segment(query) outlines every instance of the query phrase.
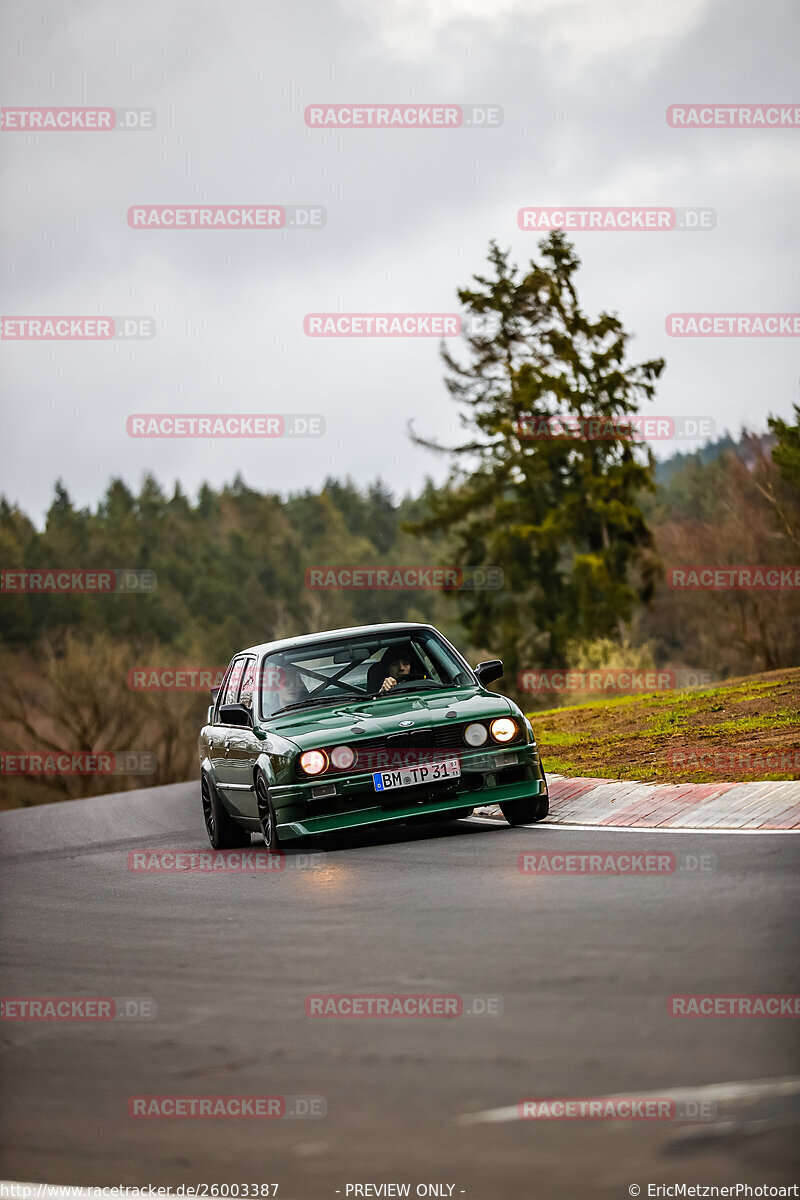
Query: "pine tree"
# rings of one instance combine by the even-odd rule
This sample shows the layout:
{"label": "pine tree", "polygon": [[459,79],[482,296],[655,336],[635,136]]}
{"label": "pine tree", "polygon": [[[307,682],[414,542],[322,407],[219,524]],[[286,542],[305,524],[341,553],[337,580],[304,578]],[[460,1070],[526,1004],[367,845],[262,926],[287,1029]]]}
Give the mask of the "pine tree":
{"label": "pine tree", "polygon": [[[625,358],[629,336],[617,316],[602,312],[593,322],[579,306],[575,277],[581,262],[563,234],[555,232],[539,244],[542,257],[523,275],[495,243],[490,244],[491,276],[474,276],[476,286],[457,292],[470,320],[465,338],[469,361],[461,362],[443,346],[447,388],[461,407],[460,419],[467,435],[460,445],[447,448],[412,434],[418,443],[453,457],[448,486],[431,496],[431,517],[409,527],[417,533],[447,531],[458,564],[500,566],[505,576],[502,590],[461,593],[463,619],[474,644],[502,652],[509,682],[520,668],[533,665],[564,665],[567,642],[618,635],[639,601],[649,598],[657,573],[650,537],[637,497],[653,486],[653,459],[626,422],[644,399],[651,399],[665,362],[660,359],[631,366]],[[531,435],[548,431],[542,422],[557,416],[584,422],[593,417],[604,421],[603,436],[557,438]]]}

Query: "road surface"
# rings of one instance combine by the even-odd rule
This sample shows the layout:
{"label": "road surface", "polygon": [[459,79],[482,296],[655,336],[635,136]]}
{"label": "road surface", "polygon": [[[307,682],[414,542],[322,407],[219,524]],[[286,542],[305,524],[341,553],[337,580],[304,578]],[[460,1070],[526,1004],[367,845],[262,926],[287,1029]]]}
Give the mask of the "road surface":
{"label": "road surface", "polygon": [[[128,855],[142,849],[207,849],[196,785],[185,784],[1,814],[4,996],[79,996],[152,998],[154,1019],[100,1022],[2,1021],[3,1111],[1,1178],[71,1184],[279,1183],[283,1200],[346,1196],[348,1184],[442,1185],[440,1194],[477,1199],[627,1197],[630,1186],[668,1183],[798,1183],[798,1020],[776,1018],[675,1018],[667,1014],[670,994],[798,993],[799,838],[794,834],[630,831],[539,826],[515,829],[476,820],[334,838],[314,845],[314,854],[273,873],[134,872]],[[643,1094],[714,1099],[716,1120],[551,1121],[515,1119],[520,1099]],[[305,998],[313,993],[479,995],[499,1014],[448,1019],[312,1019],[305,1014]],[[128,1099],[142,1095],[324,1097],[326,1116],[300,1119],[132,1119]],[[517,867],[521,852],[598,850],[677,855],[675,872],[648,877],[525,875]]]}

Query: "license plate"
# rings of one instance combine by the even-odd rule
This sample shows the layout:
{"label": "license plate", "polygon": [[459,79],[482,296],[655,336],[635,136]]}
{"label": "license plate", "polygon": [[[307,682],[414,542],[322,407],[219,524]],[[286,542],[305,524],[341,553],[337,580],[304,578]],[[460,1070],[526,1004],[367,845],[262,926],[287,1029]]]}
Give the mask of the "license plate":
{"label": "license plate", "polygon": [[428,784],[461,776],[461,766],[459,758],[453,758],[413,767],[407,767],[397,770],[372,773],[376,792],[380,792]]}

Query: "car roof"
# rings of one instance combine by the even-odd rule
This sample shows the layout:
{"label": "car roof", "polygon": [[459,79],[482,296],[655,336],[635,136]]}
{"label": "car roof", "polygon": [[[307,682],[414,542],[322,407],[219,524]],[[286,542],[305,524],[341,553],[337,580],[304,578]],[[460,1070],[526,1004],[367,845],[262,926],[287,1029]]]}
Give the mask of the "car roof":
{"label": "car roof", "polygon": [[269,652],[293,648],[307,644],[322,643],[334,638],[352,635],[367,636],[383,633],[390,630],[402,631],[429,630],[436,632],[435,627],[427,623],[409,622],[391,622],[330,630],[267,642],[249,647],[237,654],[251,653],[259,655]]}

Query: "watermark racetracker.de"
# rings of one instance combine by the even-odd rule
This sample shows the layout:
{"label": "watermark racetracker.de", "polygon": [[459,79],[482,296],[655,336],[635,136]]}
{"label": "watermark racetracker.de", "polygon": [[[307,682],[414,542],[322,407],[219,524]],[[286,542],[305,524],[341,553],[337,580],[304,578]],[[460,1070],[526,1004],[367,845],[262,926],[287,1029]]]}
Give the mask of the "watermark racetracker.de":
{"label": "watermark racetracker.de", "polygon": [[26,133],[49,132],[111,132],[153,131],[156,127],[157,119],[156,110],[152,108],[106,107],[9,107],[0,108],[0,128],[5,132],[22,132]]}
{"label": "watermark racetracker.de", "polygon": [[679,1018],[800,1018],[800,994],[762,993],[758,994],[674,994],[667,998],[667,1009],[669,1016]]}
{"label": "watermark racetracker.de", "polygon": [[476,313],[463,316],[454,312],[403,312],[399,311],[374,312],[308,312],[303,319],[303,330],[306,336],[318,338],[432,337],[443,338],[456,337],[462,334],[469,336],[494,336],[500,325],[500,315],[496,313]]}
{"label": "watermark racetracker.de", "polygon": [[649,1093],[642,1095],[585,1096],[581,1097],[529,1097],[518,1102],[518,1117],[522,1120],[567,1121],[713,1121],[716,1117],[716,1106],[715,1102],[678,1099],[667,1094],[659,1097]]}
{"label": "watermark racetracker.de", "polygon": [[276,1119],[323,1118],[327,1111],[327,1101],[321,1096],[279,1095],[242,1095],[208,1094],[204,1095],[139,1095],[129,1097],[127,1106],[128,1116],[135,1119]]}
{"label": "watermark racetracker.de", "polygon": [[215,851],[211,850],[140,848],[129,852],[127,858],[128,871],[137,874],[218,874],[222,873],[269,875],[279,874],[287,870],[309,870],[320,869],[326,865],[327,856],[324,852],[296,853],[289,855],[280,850],[243,849]]}
{"label": "watermark racetracker.de", "polygon": [[706,873],[715,870],[715,856],[708,854],[698,854],[666,852],[647,852],[637,853],[624,849],[598,852],[575,852],[525,851],[518,855],[517,865],[520,874],[540,876],[623,876],[640,877]]}
{"label": "watermark racetracker.de", "polygon": [[7,341],[73,341],[148,340],[154,337],[156,331],[154,318],[146,316],[3,316],[0,320],[0,339]]}
{"label": "watermark racetracker.de", "polygon": [[[163,691],[196,692],[212,691],[222,686],[227,667],[189,666],[180,667],[170,666],[136,666],[129,669],[127,676],[127,688],[136,691]],[[273,663],[263,663],[259,671],[258,685],[261,692],[280,692],[286,687],[286,673],[284,668]],[[230,681],[233,687],[239,684],[243,673],[243,665],[238,661],[233,668]]]}
{"label": "watermark racetracker.de", "polygon": [[312,590],[432,590],[455,591],[497,590],[503,588],[504,576],[502,568],[495,566],[447,566],[435,567],[396,564],[379,567],[355,566],[311,566],[305,570],[305,587]]}
{"label": "watermark racetracker.de", "polygon": [[667,336],[675,337],[800,337],[800,313],[758,312],[719,313],[713,312],[672,312],[664,319]]}
{"label": "watermark racetracker.de", "polygon": [[666,753],[666,764],[672,770],[701,770],[712,775],[733,775],[800,774],[800,747],[777,748],[763,747],[753,750],[748,750],[736,745],[727,747],[716,746],[706,749],[691,747],[670,747]]}
{"label": "watermark racetracker.de", "polygon": [[724,591],[752,590],[793,591],[800,589],[800,566],[736,564],[722,566],[701,564],[669,567],[666,572],[667,587],[674,589]]}
{"label": "watermark racetracker.de", "polygon": [[149,1021],[157,1018],[157,1005],[154,997],[49,996],[5,996],[0,999],[0,1019],[4,1021],[45,1021],[68,1022],[112,1021]]}
{"label": "watermark racetracker.de", "polygon": [[127,685],[130,690],[145,691],[207,692],[222,685],[226,668],[193,667],[132,667],[127,674]]}
{"label": "watermark racetracker.de", "polygon": [[[330,771],[349,770],[355,762],[357,770],[378,773],[407,771],[412,768],[445,766],[446,770],[438,776],[435,771],[430,772],[432,778],[444,777],[451,766],[458,768],[464,760],[459,754],[431,742],[425,746],[424,741],[413,748],[390,748],[381,746],[359,745],[353,758],[342,750],[341,757],[337,756],[338,747],[333,749],[330,756]],[[469,761],[472,769],[478,770],[517,764],[516,754],[493,754],[492,755],[473,757]],[[374,779],[376,790],[384,790],[385,780]]]}
{"label": "watermark racetracker.de", "polygon": [[307,105],[304,112],[305,126],[316,129],[421,129],[496,128],[503,124],[503,108],[495,104],[473,104],[465,105],[453,103],[419,104],[399,103],[320,103]]}
{"label": "watermark racetracker.de", "polygon": [[518,691],[529,693],[570,693],[581,694],[600,693],[643,694],[706,686],[717,678],[713,672],[702,669],[624,669],[599,667],[594,669],[578,670],[551,668],[528,668],[519,672],[517,680]]}
{"label": "watermark racetracker.de", "polygon": [[514,421],[514,432],[521,441],[608,441],[627,440],[637,442],[707,439],[712,438],[717,430],[714,419],[707,416],[676,416],[635,414],[613,417],[597,415],[581,417],[568,414],[554,414],[550,415],[522,414]]}
{"label": "watermark racetracker.de", "polygon": [[236,414],[226,413],[140,413],[128,415],[125,432],[132,438],[291,438],[297,437],[312,438],[324,436],[326,429],[324,417],[320,414],[285,413],[281,414],[251,413]]}
{"label": "watermark racetracker.de", "polygon": [[715,210],[709,207],[633,206],[588,206],[578,207],[557,206],[553,207],[523,207],[518,210],[517,223],[520,230],[542,232],[558,230],[581,231],[608,231],[625,232],[710,231],[716,227],[717,217]]}
{"label": "watermark racetracker.de", "polygon": [[150,593],[156,590],[157,580],[155,571],[148,569],[114,569],[54,568],[22,569],[0,569],[0,594],[75,594]]}
{"label": "watermark racetracker.de", "polygon": [[162,205],[133,205],[128,208],[127,222],[130,229],[239,230],[322,229],[327,223],[326,209],[319,205],[257,205],[237,204],[215,205],[204,204]]}
{"label": "watermark racetracker.de", "polygon": [[32,751],[13,750],[0,752],[0,776],[122,776],[126,775],[143,776],[153,775],[157,770],[159,760],[154,752],[146,750],[99,750],[94,752],[61,750]]}
{"label": "watermark racetracker.de", "polygon": [[697,104],[684,102],[669,105],[666,111],[666,121],[671,127],[684,129],[721,128],[757,129],[800,128],[800,104],[780,103],[759,104],[722,102]]}
{"label": "watermark racetracker.de", "polygon": [[453,1019],[461,1017],[494,1017],[503,1015],[503,997],[492,995],[439,994],[385,994],[353,993],[343,994],[317,993],[306,996],[304,1006],[307,1017],[325,1019]]}

